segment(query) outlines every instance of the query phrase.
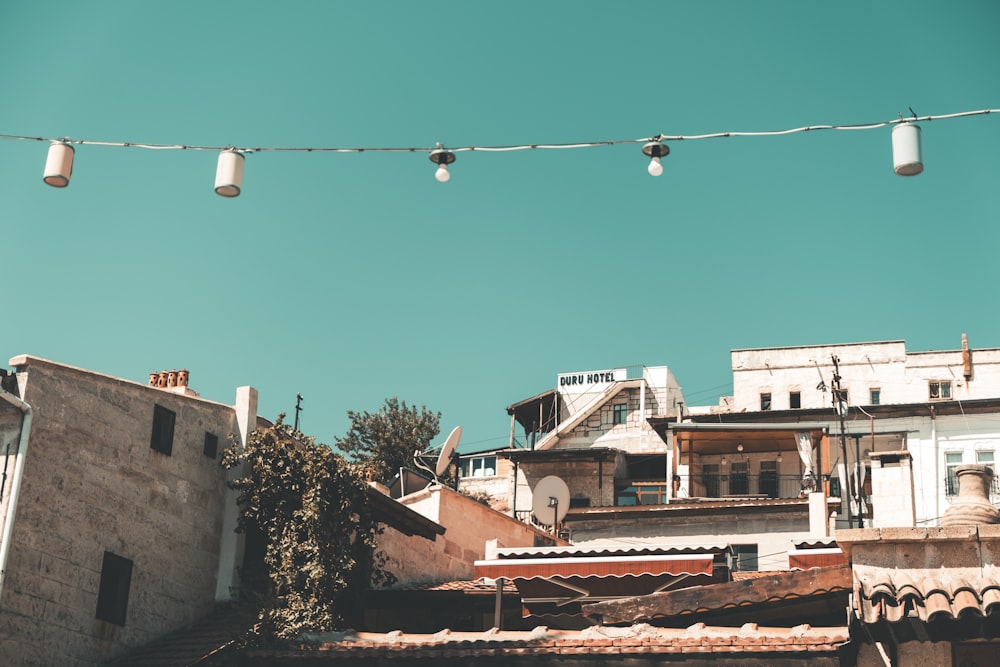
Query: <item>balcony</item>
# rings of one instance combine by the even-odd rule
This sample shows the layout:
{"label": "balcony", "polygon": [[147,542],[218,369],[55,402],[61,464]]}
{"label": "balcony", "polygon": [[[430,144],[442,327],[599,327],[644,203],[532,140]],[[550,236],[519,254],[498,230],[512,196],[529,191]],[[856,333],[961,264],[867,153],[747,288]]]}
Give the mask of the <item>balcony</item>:
{"label": "balcony", "polygon": [[[682,477],[681,486],[687,493],[687,499],[779,499],[800,498],[803,488],[801,475],[759,474],[737,474],[697,474],[690,477]],[[616,504],[620,506],[637,505],[664,505],[672,502],[685,501],[684,497],[673,499],[670,484],[662,481],[634,481],[616,494]],[[831,495],[839,495],[839,489],[830,489],[837,492]]]}

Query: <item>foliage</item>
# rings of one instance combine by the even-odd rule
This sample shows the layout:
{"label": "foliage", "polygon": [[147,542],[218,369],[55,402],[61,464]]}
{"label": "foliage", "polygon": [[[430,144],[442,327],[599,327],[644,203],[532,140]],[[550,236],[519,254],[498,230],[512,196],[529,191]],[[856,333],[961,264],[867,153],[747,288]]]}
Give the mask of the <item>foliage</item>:
{"label": "foliage", "polygon": [[272,427],[251,432],[246,447],[235,444],[225,451],[221,464],[227,469],[238,468],[243,476],[229,484],[240,493],[240,530],[256,524],[266,540],[265,562],[272,587],[261,615],[267,633],[288,639],[304,632],[331,631],[355,620],[361,593],[375,583],[383,583],[392,576],[382,571],[375,550],[379,530],[367,503],[367,486],[359,469],[331,450],[285,424],[283,413]]}
{"label": "foliage", "polygon": [[359,465],[368,468],[378,481],[385,483],[398,473],[400,467],[409,467],[413,465],[414,454],[429,447],[432,439],[438,434],[441,414],[428,411],[426,407],[409,407],[405,402],[393,397],[385,400],[381,409],[375,413],[347,411],[351,426],[345,438],[335,438],[335,445]]}

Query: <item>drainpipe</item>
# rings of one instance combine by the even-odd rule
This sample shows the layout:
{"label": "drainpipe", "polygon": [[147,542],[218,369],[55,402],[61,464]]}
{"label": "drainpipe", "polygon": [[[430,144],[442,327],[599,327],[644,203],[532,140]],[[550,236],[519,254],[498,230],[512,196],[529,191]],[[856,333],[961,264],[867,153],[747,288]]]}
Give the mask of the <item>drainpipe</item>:
{"label": "drainpipe", "polygon": [[931,423],[931,436],[934,460],[934,471],[935,481],[934,486],[935,520],[939,526],[941,514],[940,504],[941,493],[940,460],[939,443],[936,431],[936,415],[933,407],[930,407]]}
{"label": "drainpipe", "polygon": [[0,536],[0,600],[2,600],[3,587],[11,545],[15,515],[23,477],[24,466],[32,420],[32,407],[9,392],[0,390],[0,397],[18,408],[22,413],[22,423],[15,463],[15,467],[6,515],[4,522],[2,536]]}

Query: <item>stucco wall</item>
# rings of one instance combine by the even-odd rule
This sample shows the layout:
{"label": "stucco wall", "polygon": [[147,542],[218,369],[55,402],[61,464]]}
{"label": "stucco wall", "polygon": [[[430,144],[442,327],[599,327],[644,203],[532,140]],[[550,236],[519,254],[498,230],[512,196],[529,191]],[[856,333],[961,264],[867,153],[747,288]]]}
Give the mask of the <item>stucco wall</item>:
{"label": "stucco wall", "polygon": [[[921,403],[929,400],[928,382],[932,380],[952,381],[952,398],[964,400],[1000,397],[1000,350],[994,348],[971,350],[972,380],[965,380],[962,350],[907,353],[904,341],[735,350],[731,352],[734,388],[733,412],[760,410],[760,393],[771,393],[772,410],[790,410],[789,393],[800,393],[801,408],[831,407],[834,366],[830,357],[838,356],[842,387],[848,391],[848,402],[852,405],[869,405],[871,389],[880,389],[880,404]],[[817,388],[822,381],[826,391]]]}
{"label": "stucco wall", "polygon": [[445,527],[445,532],[433,541],[417,536],[406,536],[388,527],[379,540],[379,548],[387,556],[386,568],[397,577],[396,587],[416,583],[468,580],[474,577],[474,562],[485,558],[487,540],[497,539],[499,547],[523,547],[551,543],[552,539],[537,529],[515,520],[447,488],[436,486],[400,499],[403,504]]}
{"label": "stucco wall", "polygon": [[[0,601],[0,643],[6,664],[85,665],[97,663],[190,622],[210,611],[214,604],[225,486],[219,458],[236,426],[233,408],[66,366],[30,359],[17,375],[22,398],[33,407],[34,416],[6,578]],[[133,561],[125,626],[97,620],[95,613],[105,550]],[[162,405],[176,413],[172,454],[168,456],[150,449],[154,404]],[[213,459],[202,453],[206,431],[219,437],[219,454]]]}

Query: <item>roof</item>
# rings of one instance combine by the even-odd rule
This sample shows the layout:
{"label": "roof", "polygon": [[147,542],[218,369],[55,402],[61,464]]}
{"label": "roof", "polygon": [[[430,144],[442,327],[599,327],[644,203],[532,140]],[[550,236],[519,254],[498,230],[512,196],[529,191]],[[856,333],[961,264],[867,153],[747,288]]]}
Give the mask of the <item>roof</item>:
{"label": "roof", "polygon": [[584,606],[584,614],[607,623],[631,623],[748,608],[757,605],[774,604],[794,600],[807,600],[837,594],[844,600],[834,603],[842,614],[852,584],[851,567],[843,566],[796,571],[763,573],[755,577],[664,592],[636,598],[604,601]]}
{"label": "roof", "polygon": [[649,555],[722,553],[728,551],[729,545],[725,543],[716,543],[705,545],[671,545],[667,546],[649,545],[607,545],[591,544],[567,546],[502,548],[497,550],[496,559],[521,558],[561,558],[567,556],[583,557],[588,556],[628,556]]}
{"label": "roof", "polygon": [[[766,499],[754,498],[692,498],[679,502],[672,501],[667,505],[646,505],[570,508],[563,522],[587,521],[627,517],[634,518],[662,518],[673,513],[683,513],[678,515],[711,514],[721,510],[741,508],[752,508],[759,513],[790,511],[808,512],[809,498],[786,498]],[[827,498],[828,510],[839,506],[841,501],[837,498]]]}
{"label": "roof", "polygon": [[272,664],[281,659],[330,659],[381,660],[399,658],[430,660],[489,658],[503,659],[506,665],[534,657],[581,660],[600,656],[601,664],[616,657],[626,660],[638,654],[721,654],[732,658],[746,653],[758,659],[825,654],[834,655],[838,648],[849,641],[847,627],[816,627],[801,625],[791,628],[766,628],[751,623],[738,627],[711,627],[700,623],[684,629],[658,628],[642,625],[621,628],[593,627],[582,630],[557,630],[541,627],[528,631],[451,632],[447,629],[432,635],[365,633],[351,631],[304,637],[301,644],[284,649],[256,650],[247,651],[246,658]]}
{"label": "roof", "polygon": [[984,617],[992,613],[1000,613],[1000,579],[992,568],[983,573],[967,568],[938,568],[934,569],[898,569],[881,573],[857,572],[856,613],[866,624],[880,621],[897,622],[909,619],[919,619],[924,622],[939,620],[957,620],[967,615]]}
{"label": "roof", "polygon": [[376,519],[381,522],[408,536],[417,535],[433,541],[440,535],[445,533],[445,528],[396,500],[384,494],[376,488],[369,486],[367,490],[368,499],[371,504]]}

